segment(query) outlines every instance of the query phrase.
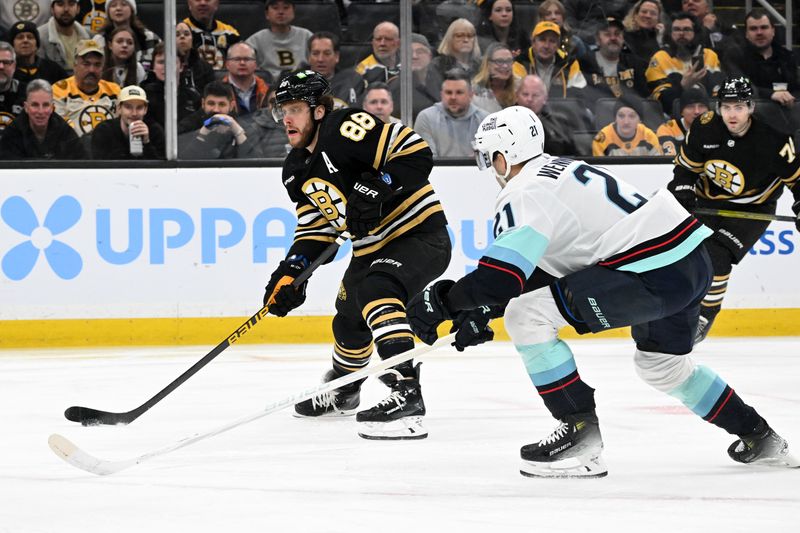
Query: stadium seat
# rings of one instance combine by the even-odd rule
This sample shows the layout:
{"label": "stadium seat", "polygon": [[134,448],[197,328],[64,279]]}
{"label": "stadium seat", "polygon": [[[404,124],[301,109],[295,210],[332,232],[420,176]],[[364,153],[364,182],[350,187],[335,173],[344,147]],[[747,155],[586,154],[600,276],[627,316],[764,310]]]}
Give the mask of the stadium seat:
{"label": "stadium seat", "polygon": [[524,2],[514,2],[513,7],[518,27],[525,32],[529,40],[538,17],[538,3]]}
{"label": "stadium seat", "polygon": [[356,42],[370,41],[372,37],[372,33],[375,26],[382,21],[391,21],[399,26],[399,4],[396,3],[384,4],[354,2],[349,5],[347,12],[348,22],[347,41]]}
{"label": "stadium seat", "polygon": [[340,19],[338,7],[334,3],[328,2],[298,2],[295,2],[295,18],[293,24],[300,27],[306,28],[312,32],[325,31],[333,33],[341,38],[342,34],[342,27]]}
{"label": "stadium seat", "polygon": [[791,127],[788,114],[784,110],[781,105],[774,101],[770,100],[759,99],[755,101],[755,109],[754,116],[781,132],[788,135],[792,133],[794,128]]}
{"label": "stadium seat", "polygon": [[569,117],[569,123],[570,129],[574,131],[587,130],[593,126],[588,118],[588,114],[583,103],[579,99],[573,98],[552,98],[548,100],[548,105],[553,112]]}
{"label": "stadium seat", "polygon": [[355,67],[355,65],[372,53],[371,43],[367,42],[361,42],[359,43],[341,43],[340,48],[340,57],[339,68],[342,69]]}
{"label": "stadium seat", "polygon": [[592,142],[597,132],[593,131],[577,131],[573,133],[573,139],[577,153],[573,155],[582,156],[592,156]]}

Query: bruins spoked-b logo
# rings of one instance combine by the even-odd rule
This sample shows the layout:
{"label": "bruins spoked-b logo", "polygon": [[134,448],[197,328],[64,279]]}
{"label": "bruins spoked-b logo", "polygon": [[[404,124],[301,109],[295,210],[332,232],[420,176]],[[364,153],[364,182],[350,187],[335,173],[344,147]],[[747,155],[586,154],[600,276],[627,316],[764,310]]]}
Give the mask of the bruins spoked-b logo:
{"label": "bruins spoked-b logo", "polygon": [[705,166],[705,173],[716,185],[732,195],[737,196],[744,190],[744,175],[736,166],[727,161],[721,160],[708,160]]}
{"label": "bruins spoked-b logo", "polygon": [[90,105],[82,109],[78,118],[79,128],[83,134],[91,132],[98,125],[105,120],[113,118],[112,112],[108,107],[100,105]]}
{"label": "bruins spoked-b logo", "polygon": [[13,12],[16,20],[24,21],[35,20],[40,14],[40,8],[39,3],[34,0],[17,0],[13,5]]}
{"label": "bruins spoked-b logo", "polygon": [[325,218],[332,226],[338,230],[343,230],[345,225],[345,203],[342,193],[333,185],[319,178],[313,177],[304,183],[302,190],[314,203]]}

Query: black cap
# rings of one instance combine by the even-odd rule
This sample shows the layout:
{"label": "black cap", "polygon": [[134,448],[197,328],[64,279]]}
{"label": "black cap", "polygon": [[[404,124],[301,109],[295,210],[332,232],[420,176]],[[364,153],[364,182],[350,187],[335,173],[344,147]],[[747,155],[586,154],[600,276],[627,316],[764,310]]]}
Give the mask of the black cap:
{"label": "black cap", "polygon": [[641,121],[643,118],[643,111],[642,106],[638,98],[630,96],[625,95],[617,99],[615,103],[613,111],[615,117],[620,108],[624,107],[628,107],[633,109],[638,115]]}
{"label": "black cap", "polygon": [[13,44],[13,42],[17,35],[21,33],[32,33],[34,36],[37,44],[37,48],[41,46],[40,37],[37,27],[32,21],[18,21],[10,27],[8,41]]}
{"label": "black cap", "polygon": [[705,91],[697,88],[689,88],[691,89],[684,90],[680,98],[680,109],[682,110],[686,107],[693,104],[700,103],[710,108],[709,102],[709,98]]}
{"label": "black cap", "polygon": [[598,26],[598,30],[603,30],[607,29],[612,26],[616,26],[623,31],[625,30],[623,23],[620,19],[614,16],[607,16],[604,20],[600,21],[600,25]]}

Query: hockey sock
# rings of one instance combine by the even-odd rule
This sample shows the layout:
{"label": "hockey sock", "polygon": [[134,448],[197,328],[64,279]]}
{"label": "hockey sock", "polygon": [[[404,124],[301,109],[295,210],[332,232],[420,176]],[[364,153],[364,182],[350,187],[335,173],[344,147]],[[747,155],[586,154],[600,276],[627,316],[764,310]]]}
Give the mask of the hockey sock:
{"label": "hockey sock", "polygon": [[[332,362],[333,368],[338,376],[346,375],[359,370],[367,366],[373,351],[372,335],[370,331],[361,320],[352,320],[341,314],[336,314],[333,320],[332,327],[335,340],[333,350]],[[356,391],[364,380],[354,383],[350,388]]]}
{"label": "hockey sock", "polygon": [[[413,333],[408,322],[404,305],[398,298],[382,298],[368,303],[363,310],[363,315],[372,332],[374,341],[381,359],[386,359],[414,348],[414,340]],[[406,377],[413,377],[413,362],[405,362],[395,368]]]}
{"label": "hockey sock", "polygon": [[744,403],[731,387],[726,384],[715,372],[707,367],[699,365],[693,371],[689,378],[676,388],[668,393],[678,399],[698,416],[732,434],[739,435],[752,433],[761,420],[755,409]]}
{"label": "hockey sock", "polygon": [[709,321],[707,322],[712,322],[721,309],[721,304],[727,290],[728,281],[730,277],[730,272],[729,274],[718,276],[714,275],[711,287],[701,303],[701,315]]}
{"label": "hockey sock", "polygon": [[516,349],[521,355],[529,376],[548,409],[555,418],[559,419],[568,414],[595,410],[594,389],[582,381],[578,373],[573,355],[568,345],[559,339],[546,342],[530,345],[517,345]]}

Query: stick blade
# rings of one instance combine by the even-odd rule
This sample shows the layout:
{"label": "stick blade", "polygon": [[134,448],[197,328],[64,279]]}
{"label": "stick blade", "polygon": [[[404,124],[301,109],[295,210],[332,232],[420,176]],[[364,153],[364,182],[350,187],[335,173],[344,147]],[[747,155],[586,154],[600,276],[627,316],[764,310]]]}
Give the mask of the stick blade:
{"label": "stick blade", "polygon": [[58,434],[52,434],[48,440],[48,444],[51,449],[56,455],[69,464],[77,468],[96,475],[110,475],[136,464],[136,460],[118,461],[108,461],[97,458],[85,452],[79,448],[72,442],[66,438]]}
{"label": "stick blade", "polygon": [[71,406],[65,410],[64,415],[67,420],[80,423],[85,426],[102,425],[126,425],[130,421],[124,417],[125,413],[113,413],[80,406]]}

